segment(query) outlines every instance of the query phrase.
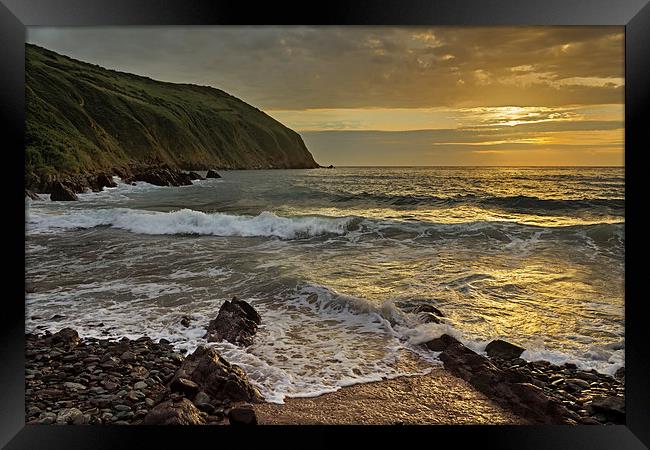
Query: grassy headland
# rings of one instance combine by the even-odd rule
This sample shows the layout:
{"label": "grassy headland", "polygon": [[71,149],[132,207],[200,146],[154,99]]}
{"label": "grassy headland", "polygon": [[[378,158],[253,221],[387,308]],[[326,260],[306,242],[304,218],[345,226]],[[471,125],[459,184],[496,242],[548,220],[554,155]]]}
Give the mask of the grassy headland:
{"label": "grassy headland", "polygon": [[37,180],[104,171],[124,171],[133,166],[166,165],[172,168],[190,170],[209,169],[313,168],[318,166],[299,135],[258,109],[218,89],[202,86],[161,82],[149,78],[107,69],[70,58],[31,44],[26,44],[26,175],[28,188]]}

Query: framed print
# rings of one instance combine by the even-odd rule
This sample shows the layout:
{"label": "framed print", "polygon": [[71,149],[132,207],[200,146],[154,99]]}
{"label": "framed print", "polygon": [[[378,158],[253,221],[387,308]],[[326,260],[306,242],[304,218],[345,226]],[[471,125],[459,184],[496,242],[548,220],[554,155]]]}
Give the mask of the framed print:
{"label": "framed print", "polygon": [[4,176],[19,214],[8,214],[8,231],[25,237],[8,239],[11,293],[4,321],[2,439],[7,448],[114,448],[138,438],[168,447],[195,435],[207,439],[285,439],[286,433],[338,443],[358,433],[372,440],[423,438],[507,448],[648,448],[648,336],[643,301],[642,159],[648,97],[650,8],[645,2],[549,2],[542,10],[532,2],[335,2],[308,10],[274,2],[257,8],[230,2],[145,1],[134,3],[2,0],[2,112],[7,125],[5,153],[13,158]]}

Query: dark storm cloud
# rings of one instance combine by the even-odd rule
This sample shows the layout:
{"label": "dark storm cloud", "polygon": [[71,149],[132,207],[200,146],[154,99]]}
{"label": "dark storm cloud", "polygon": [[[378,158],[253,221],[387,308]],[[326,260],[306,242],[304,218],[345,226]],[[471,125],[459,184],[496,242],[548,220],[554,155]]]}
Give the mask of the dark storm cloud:
{"label": "dark storm cloud", "polygon": [[446,27],[431,28],[341,27],[195,27],[35,28],[28,29],[29,41],[73,57],[119,70],[141,74],[160,80],[213,85],[264,109],[472,106],[492,105],[551,106],[623,103],[623,30],[619,27],[570,27],[468,28]]}

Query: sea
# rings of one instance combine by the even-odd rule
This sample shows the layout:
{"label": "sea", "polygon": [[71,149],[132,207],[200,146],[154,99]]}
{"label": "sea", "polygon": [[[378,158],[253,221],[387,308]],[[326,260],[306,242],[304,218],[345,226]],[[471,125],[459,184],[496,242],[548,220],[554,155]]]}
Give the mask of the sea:
{"label": "sea", "polygon": [[[437,353],[423,350],[421,344],[447,332],[481,354],[491,340],[500,338],[524,347],[523,359],[576,364],[579,368],[612,374],[624,364],[624,168],[578,167],[340,167],[335,169],[220,171],[222,178],[197,181],[190,187],[158,187],[142,182],[126,184],[116,177],[118,187],[79,195],[78,202],[53,202],[43,193],[38,201],[26,200],[26,330],[33,333],[72,327],[84,337],[113,338],[146,336],[170,340],[179,351],[191,352],[199,345],[215,345],[226,359],[241,366],[268,402],[282,403],[288,397],[316,396],[345,386],[417,373],[398,364],[405,355],[422,361],[427,368],[441,365]],[[248,301],[263,318],[253,345],[243,349],[225,342],[208,344],[203,337],[207,323],[217,315],[221,303],[234,297]],[[436,306],[445,316],[441,323],[432,323],[404,306],[422,303]],[[189,328],[180,323],[184,316],[191,318]]]}

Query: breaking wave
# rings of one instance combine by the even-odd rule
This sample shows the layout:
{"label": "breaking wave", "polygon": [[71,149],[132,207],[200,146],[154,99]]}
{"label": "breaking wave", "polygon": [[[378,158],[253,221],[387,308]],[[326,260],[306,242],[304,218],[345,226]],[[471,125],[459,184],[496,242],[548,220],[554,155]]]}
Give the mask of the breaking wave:
{"label": "breaking wave", "polygon": [[267,211],[263,212],[256,216],[234,215],[219,213],[207,213],[186,209],[170,212],[149,211],[119,208],[115,209],[89,210],[74,210],[60,214],[45,214],[30,212],[27,222],[32,231],[44,233],[68,229],[84,229],[102,226],[108,226],[142,234],[161,235],[183,234],[225,236],[271,236],[287,239],[303,238],[326,234],[343,234],[359,222],[352,217],[338,218],[328,218],[312,216],[288,217],[281,217]]}

